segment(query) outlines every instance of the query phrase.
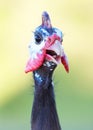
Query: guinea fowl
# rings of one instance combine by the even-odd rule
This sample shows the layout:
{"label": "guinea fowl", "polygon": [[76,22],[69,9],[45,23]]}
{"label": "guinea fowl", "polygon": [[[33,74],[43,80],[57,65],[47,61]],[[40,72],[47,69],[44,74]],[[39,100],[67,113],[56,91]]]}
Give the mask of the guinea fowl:
{"label": "guinea fowl", "polygon": [[42,15],[42,24],[35,29],[33,38],[31,43],[29,47],[30,55],[30,57],[27,63],[25,71],[27,73],[33,71],[34,84],[35,84],[34,98],[32,110],[31,121],[31,130],[61,130],[61,126],[60,125],[56,107],[54,92],[54,87],[52,79],[52,76],[55,69],[58,64],[61,63],[63,64],[66,71],[69,72],[69,67],[67,57],[64,51],[62,43],[63,39],[63,37],[62,33],[59,29],[52,27],[51,21],[48,13],[47,12],[43,12]]}

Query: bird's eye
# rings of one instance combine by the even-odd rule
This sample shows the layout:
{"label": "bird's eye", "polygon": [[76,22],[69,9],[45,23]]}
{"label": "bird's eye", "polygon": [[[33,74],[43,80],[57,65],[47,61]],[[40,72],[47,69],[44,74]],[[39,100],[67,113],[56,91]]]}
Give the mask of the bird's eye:
{"label": "bird's eye", "polygon": [[35,33],[34,38],[35,38],[35,42],[36,44],[40,44],[43,39],[41,34],[39,33]]}

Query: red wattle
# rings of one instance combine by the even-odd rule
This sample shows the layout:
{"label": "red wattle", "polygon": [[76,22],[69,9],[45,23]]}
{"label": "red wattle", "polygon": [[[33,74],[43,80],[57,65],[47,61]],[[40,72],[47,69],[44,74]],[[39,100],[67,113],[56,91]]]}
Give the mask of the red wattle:
{"label": "red wattle", "polygon": [[69,66],[68,61],[66,55],[65,55],[61,57],[61,61],[64,66],[64,67],[67,73],[68,72],[69,74]]}
{"label": "red wattle", "polygon": [[28,61],[25,69],[25,73],[27,73],[35,70],[39,68],[43,63],[45,56],[45,50],[42,50],[42,53],[37,53],[37,58],[32,58],[34,59],[30,58]]}

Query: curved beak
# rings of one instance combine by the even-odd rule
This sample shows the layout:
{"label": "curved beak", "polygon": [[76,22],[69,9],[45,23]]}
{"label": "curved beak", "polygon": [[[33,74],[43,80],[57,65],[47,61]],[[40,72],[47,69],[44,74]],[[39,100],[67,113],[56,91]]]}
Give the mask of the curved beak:
{"label": "curved beak", "polygon": [[62,63],[67,73],[68,71],[69,73],[69,66],[68,59],[64,51],[63,44],[62,46],[61,40],[59,36],[55,34],[51,35],[53,36],[48,37],[48,38],[45,44],[45,47],[47,51],[46,54],[46,60],[51,61],[52,61],[57,64]]}

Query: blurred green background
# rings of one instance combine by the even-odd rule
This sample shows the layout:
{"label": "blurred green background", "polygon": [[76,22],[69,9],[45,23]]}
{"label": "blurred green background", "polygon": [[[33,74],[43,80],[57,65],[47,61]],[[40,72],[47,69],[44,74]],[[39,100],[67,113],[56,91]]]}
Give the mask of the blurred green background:
{"label": "blurred green background", "polygon": [[29,55],[28,50],[28,45],[31,40],[32,32],[34,28],[41,24],[41,15],[42,11],[46,10],[49,12],[53,26],[60,28],[64,34],[64,40],[63,44],[69,60],[70,66],[70,73],[67,75],[62,65],[59,65],[55,71],[53,78],[55,85],[55,93],[57,105],[57,108],[60,120],[61,125],[64,130],[93,130],[93,70],[92,66],[93,62],[93,0],[77,0],[79,1],[71,0],[37,0],[0,0],[0,130],[30,130],[30,118],[34,91],[32,73],[26,74],[24,72],[25,65]]}

